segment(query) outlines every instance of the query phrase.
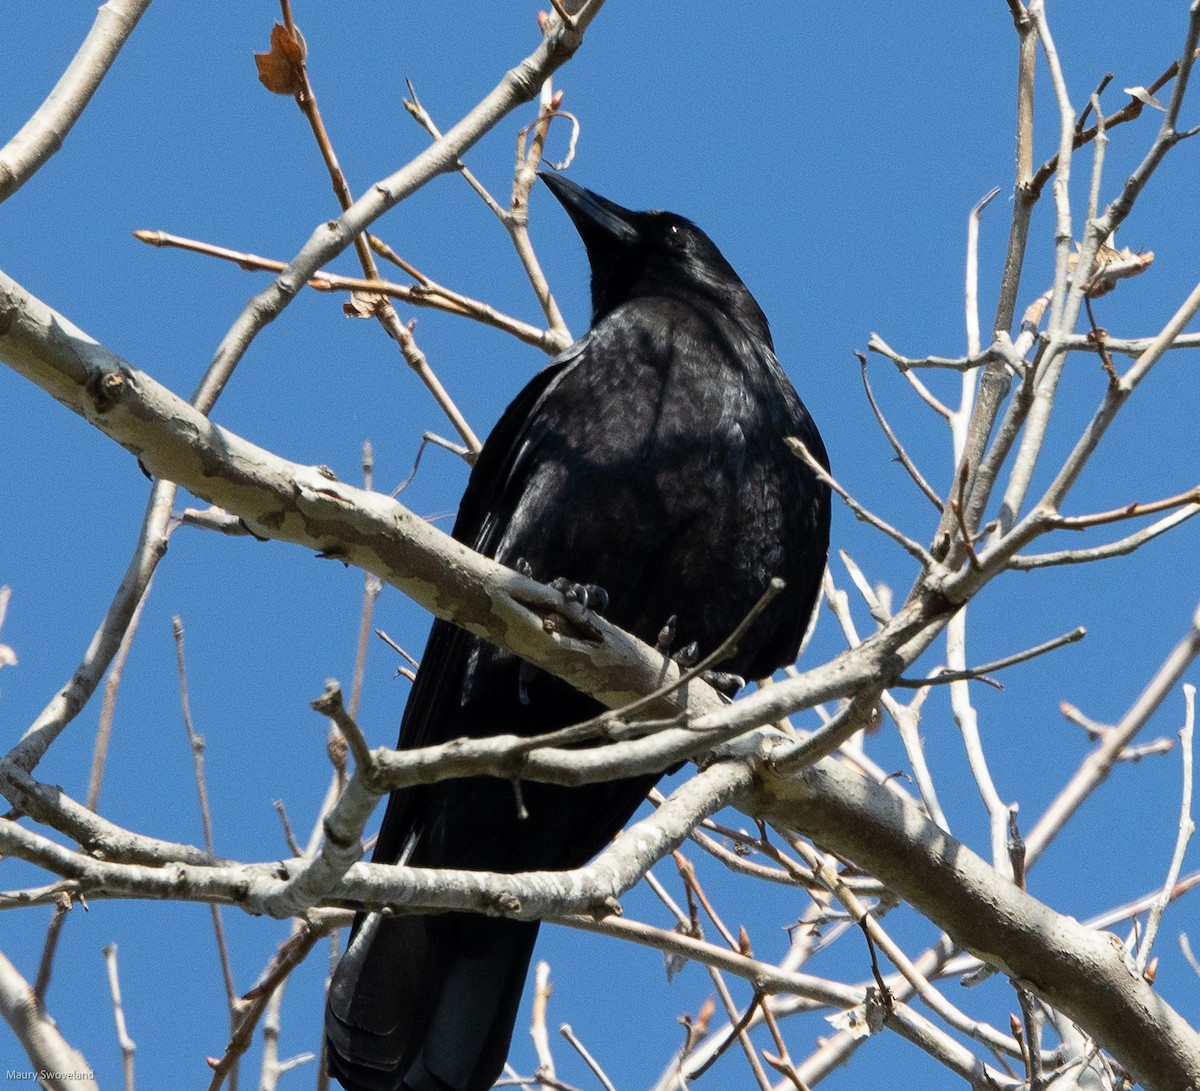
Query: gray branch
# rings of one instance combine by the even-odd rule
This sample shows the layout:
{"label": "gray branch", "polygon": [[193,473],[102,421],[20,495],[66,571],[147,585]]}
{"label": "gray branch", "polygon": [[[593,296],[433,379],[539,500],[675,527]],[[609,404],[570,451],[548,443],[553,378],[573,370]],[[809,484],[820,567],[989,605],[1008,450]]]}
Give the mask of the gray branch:
{"label": "gray branch", "polygon": [[[750,796],[755,772],[744,760],[719,761],[684,784],[651,815],[633,826],[591,864],[573,871],[506,874],[404,867],[358,862],[322,897],[325,904],[426,911],[464,909],[527,919],[613,912],[618,898],[639,881],[649,867],[683,843],[694,827],[723,807],[737,804]],[[6,819],[0,819],[0,852],[26,860],[62,877],[65,881],[38,891],[0,892],[0,909],[52,903],[63,894],[84,893],[89,900],[139,898],[236,905],[251,913],[285,916],[306,900],[293,884],[293,877],[308,873],[310,861],[305,858],[265,863],[203,866],[180,864],[158,867],[98,860]]]}
{"label": "gray branch", "polygon": [[827,850],[846,857],[878,877],[960,944],[1037,992],[1042,999],[1068,1015],[1130,1069],[1136,1079],[1155,1091],[1193,1091],[1200,1083],[1200,1036],[1139,976],[1127,967],[1121,950],[1109,937],[1055,912],[1008,881],[976,855],[922,815],[917,808],[839,764],[828,762],[783,777],[763,769],[760,792],[751,803],[752,811],[804,832]]}
{"label": "gray branch", "polygon": [[0,1014],[13,1030],[36,1070],[47,1075],[39,1081],[39,1085],[52,1091],[63,1091],[90,1083],[94,1086],[94,1074],[83,1056],[64,1039],[52,1019],[42,1009],[29,985],[6,957],[0,953]]}
{"label": "gray branch", "polygon": [[11,196],[47,161],[57,152],[110,68],[141,17],[150,5],[151,0],[109,0],[99,8],[95,21],[84,42],[47,98],[30,119],[0,151],[0,203]]}

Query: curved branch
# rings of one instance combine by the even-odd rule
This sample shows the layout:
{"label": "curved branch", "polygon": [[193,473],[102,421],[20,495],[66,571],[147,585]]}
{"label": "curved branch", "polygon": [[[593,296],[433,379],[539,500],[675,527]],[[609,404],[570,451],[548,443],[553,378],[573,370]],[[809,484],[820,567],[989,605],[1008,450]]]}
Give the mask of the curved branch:
{"label": "curved branch", "polygon": [[48,1075],[39,1081],[40,1086],[56,1091],[64,1091],[96,1078],[83,1056],[64,1039],[52,1019],[41,1009],[32,989],[7,958],[0,953],[0,1016],[10,1025],[36,1069]]}
{"label": "curved branch", "polygon": [[[390,498],[337,482],[327,470],[290,463],[215,425],[197,409],[129,365],[0,273],[0,358],[136,455],[144,469],[236,514],[256,536],[292,542],[374,573],[427,609],[553,673],[614,709],[679,681],[678,667],[658,652],[535,581],[471,551]],[[688,727],[665,733],[660,768],[718,741],[899,675],[929,644],[955,607],[935,590],[922,584],[907,603],[876,635],[825,665],[759,691],[729,706],[699,680],[666,693],[640,713],[648,718],[688,715]],[[48,743],[29,733],[10,754],[11,761],[28,770]],[[976,574],[976,588],[994,573]],[[612,776],[631,775],[616,764]],[[719,730],[720,735],[703,740],[702,733]]]}
{"label": "curved branch", "polygon": [[1052,1006],[1066,1013],[1153,1091],[1189,1091],[1200,1085],[1200,1036],[1139,976],[1128,970],[1120,947],[1104,935],[1048,908],[1013,884],[905,801],[838,764],[827,762],[785,777],[764,768],[759,795],[752,802],[754,812],[812,836],[822,847],[870,871],[962,945],[1034,990]]}
{"label": "curved branch", "polygon": [[[634,825],[589,865],[572,871],[547,871],[504,874],[356,863],[322,901],[327,905],[420,911],[465,910],[531,920],[576,913],[613,913],[618,898],[637,883],[650,866],[682,844],[699,823],[723,807],[741,804],[752,792],[755,772],[744,760],[719,761],[682,785],[654,813]],[[0,850],[62,876],[64,881],[39,890],[0,894],[0,909],[52,903],[63,894],[85,893],[89,900],[137,898],[235,905],[253,914],[288,915],[305,901],[290,889],[292,876],[305,872],[308,859],[228,866],[178,865],[157,867],[102,861],[57,843],[12,821],[0,819]]]}
{"label": "curved branch", "polygon": [[93,25],[80,48],[47,98],[29,120],[0,151],[0,203],[11,196],[58,151],[71,129],[79,118],[152,0],[109,0],[100,7]]}

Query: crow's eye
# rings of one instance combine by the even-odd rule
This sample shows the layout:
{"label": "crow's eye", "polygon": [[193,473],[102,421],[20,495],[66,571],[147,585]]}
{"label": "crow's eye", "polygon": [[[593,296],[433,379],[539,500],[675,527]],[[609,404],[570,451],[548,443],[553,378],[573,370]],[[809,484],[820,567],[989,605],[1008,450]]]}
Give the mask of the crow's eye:
{"label": "crow's eye", "polygon": [[686,234],[678,224],[671,224],[667,226],[666,235],[666,241],[673,247],[681,249],[686,246]]}

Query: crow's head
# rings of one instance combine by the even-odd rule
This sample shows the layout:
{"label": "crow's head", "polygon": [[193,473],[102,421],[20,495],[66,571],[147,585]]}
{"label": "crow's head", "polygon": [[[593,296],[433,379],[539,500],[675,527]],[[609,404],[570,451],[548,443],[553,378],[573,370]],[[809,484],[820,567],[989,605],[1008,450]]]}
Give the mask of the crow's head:
{"label": "crow's head", "polygon": [[592,277],[593,324],[617,307],[633,299],[660,295],[681,296],[715,307],[747,323],[765,328],[767,324],[756,301],[720,251],[701,229],[682,216],[663,211],[630,211],[556,174],[543,171],[540,176],[567,212],[586,246]]}

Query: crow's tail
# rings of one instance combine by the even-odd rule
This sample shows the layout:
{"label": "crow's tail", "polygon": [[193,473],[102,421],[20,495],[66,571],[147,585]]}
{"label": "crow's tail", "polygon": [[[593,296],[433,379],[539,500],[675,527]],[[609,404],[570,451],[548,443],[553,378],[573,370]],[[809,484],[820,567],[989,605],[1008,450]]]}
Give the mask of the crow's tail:
{"label": "crow's tail", "polygon": [[349,946],[336,971],[328,995],[325,1023],[329,1072],[349,1091],[488,1091],[503,1068],[539,923],[456,913],[428,917],[412,916],[383,917],[375,912],[359,919]]}

